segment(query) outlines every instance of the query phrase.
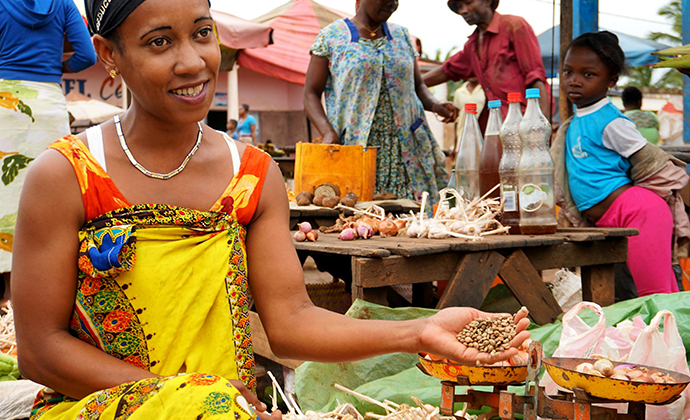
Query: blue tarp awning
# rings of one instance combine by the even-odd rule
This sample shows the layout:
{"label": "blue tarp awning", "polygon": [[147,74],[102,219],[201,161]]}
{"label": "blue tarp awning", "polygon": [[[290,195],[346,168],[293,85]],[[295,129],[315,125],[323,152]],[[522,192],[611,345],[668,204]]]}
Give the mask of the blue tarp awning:
{"label": "blue tarp awning", "polygon": [[[669,46],[650,40],[629,35],[614,31],[612,31],[619,39],[620,45],[626,55],[626,59],[631,67],[654,64],[659,60],[649,53],[668,48]],[[538,36],[538,40],[541,50],[542,58],[546,72],[549,77],[557,76],[559,71],[560,31],[560,25],[546,31]],[[553,48],[553,56],[551,53]]]}

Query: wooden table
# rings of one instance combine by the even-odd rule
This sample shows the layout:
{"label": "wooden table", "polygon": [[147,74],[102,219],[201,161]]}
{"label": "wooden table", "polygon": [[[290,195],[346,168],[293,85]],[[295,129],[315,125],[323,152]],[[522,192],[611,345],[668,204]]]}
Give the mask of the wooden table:
{"label": "wooden table", "polygon": [[639,233],[634,229],[562,228],[556,234],[535,236],[511,235],[491,236],[478,241],[454,239],[436,240],[395,237],[381,238],[377,236],[368,240],[340,241],[335,234],[322,234],[317,242],[294,243],[302,262],[311,255],[319,269],[351,283],[353,300],[359,298],[372,302],[387,305],[389,299],[396,299],[396,294],[389,286],[412,284],[415,291],[413,306],[428,306],[432,281],[450,280],[436,307],[461,306],[480,307],[489,291],[495,277],[499,276],[521,304],[527,307],[533,320],[540,325],[553,322],[562,311],[538,271],[566,267],[582,267],[583,299],[607,306],[614,303],[614,264],[627,261],[627,237]]}

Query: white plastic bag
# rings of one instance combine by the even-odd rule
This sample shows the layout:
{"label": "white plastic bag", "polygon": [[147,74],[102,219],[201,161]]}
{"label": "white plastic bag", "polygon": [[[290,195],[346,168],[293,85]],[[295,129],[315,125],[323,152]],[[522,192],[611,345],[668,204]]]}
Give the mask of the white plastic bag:
{"label": "white plastic bag", "polygon": [[23,419],[30,417],[31,410],[35,399],[38,393],[43,387],[43,386],[28,380],[12,381],[0,382],[0,419],[6,420]]}
{"label": "white plastic bag", "polygon": [[[661,310],[655,316],[648,327],[644,328],[635,342],[628,358],[627,362],[657,367],[690,375],[686,358],[686,351],[679,333],[674,314],[667,310]],[[690,418],[690,389],[686,388],[681,395],[680,399],[671,404],[660,406],[648,405],[646,409],[646,418],[657,420],[677,420]],[[658,329],[663,319],[663,333]]]}
{"label": "white plastic bag", "polygon": [[[563,327],[558,347],[552,357],[588,358],[594,355],[602,355],[612,360],[623,361],[627,359],[635,341],[646,326],[641,317],[636,317],[631,321],[624,321],[613,327],[606,327],[606,322],[604,312],[598,304],[591,302],[580,302],[564,315],[562,322]],[[588,308],[593,311],[599,318],[595,326],[590,326],[579,317],[580,312]],[[547,394],[553,395],[557,393],[558,387],[548,374],[545,374],[540,384],[545,387]]]}
{"label": "white plastic bag", "polygon": [[567,312],[572,309],[575,305],[582,301],[582,288],[581,277],[566,268],[563,268],[555,273],[556,279],[550,283],[552,292],[556,300],[563,311]]}

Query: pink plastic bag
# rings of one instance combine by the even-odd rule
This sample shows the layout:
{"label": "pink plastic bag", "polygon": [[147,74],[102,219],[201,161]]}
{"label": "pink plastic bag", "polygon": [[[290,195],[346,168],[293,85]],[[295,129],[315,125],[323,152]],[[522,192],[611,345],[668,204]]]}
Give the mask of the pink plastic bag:
{"label": "pink plastic bag", "polygon": [[[612,360],[625,361],[635,341],[646,326],[641,317],[636,317],[631,321],[623,321],[616,326],[607,328],[604,312],[598,304],[591,302],[580,302],[564,315],[562,321],[563,327],[558,347],[552,357],[588,358],[594,355],[602,355]],[[579,317],[580,312],[588,308],[600,317],[594,326],[590,326]],[[547,373],[542,379],[540,384],[545,387],[547,394],[555,395],[559,388]]]}
{"label": "pink plastic bag", "polygon": [[[630,352],[628,360],[631,363],[653,366],[686,374],[690,374],[686,358],[686,351],[679,333],[674,314],[667,310],[662,310],[657,313],[648,326],[641,331]],[[646,409],[646,418],[657,420],[677,420],[690,418],[690,388],[686,388],[681,395],[680,399],[671,404],[662,406],[654,406],[648,405]],[[663,319],[663,333],[658,329]]]}

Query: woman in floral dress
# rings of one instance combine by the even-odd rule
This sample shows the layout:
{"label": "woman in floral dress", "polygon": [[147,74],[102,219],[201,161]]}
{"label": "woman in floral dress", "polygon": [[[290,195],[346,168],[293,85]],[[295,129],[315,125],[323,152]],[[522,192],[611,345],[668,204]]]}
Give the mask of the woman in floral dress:
{"label": "woman in floral dress", "polygon": [[[403,27],[386,22],[398,6],[398,0],[357,0],[357,12],[353,18],[338,20],[322,30],[311,48],[312,56],[306,80],[304,102],[309,117],[323,136],[323,142],[378,147],[377,156],[376,193],[389,192],[399,197],[418,200],[425,190],[434,201],[438,191],[448,183],[448,175],[444,167],[444,156],[425,119],[424,109],[432,111],[443,117],[444,122],[454,121],[458,113],[457,107],[449,102],[436,100],[423,83],[416,59],[417,54],[408,31]],[[321,104],[321,96],[325,92],[326,112]]]}

